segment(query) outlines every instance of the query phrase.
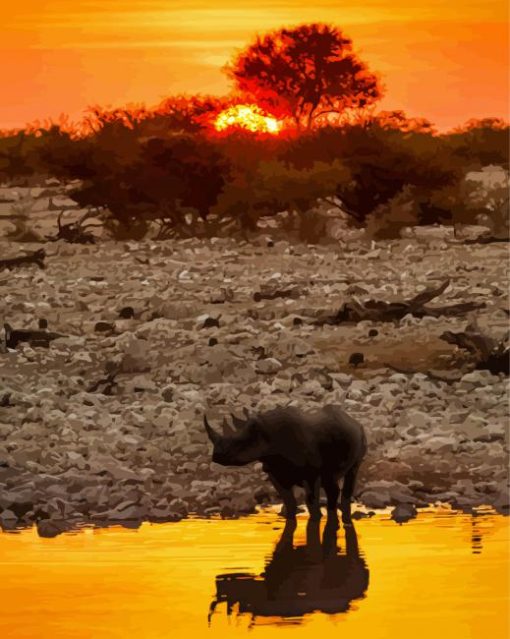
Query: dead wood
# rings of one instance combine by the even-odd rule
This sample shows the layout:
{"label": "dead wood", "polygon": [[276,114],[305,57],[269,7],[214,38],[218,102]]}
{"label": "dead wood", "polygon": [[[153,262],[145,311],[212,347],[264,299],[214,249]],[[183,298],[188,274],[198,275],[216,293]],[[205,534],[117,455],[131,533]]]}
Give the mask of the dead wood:
{"label": "dead wood", "polygon": [[51,341],[65,336],[61,334],[44,330],[18,329],[14,329],[7,323],[4,324],[5,336],[5,346],[10,349],[15,349],[20,342],[27,342],[33,345],[39,346],[48,347]]}
{"label": "dead wood", "polygon": [[483,303],[468,302],[432,308],[424,306],[429,302],[444,292],[450,283],[449,278],[436,287],[430,287],[408,300],[389,302],[370,300],[363,302],[355,298],[343,304],[335,315],[318,318],[314,323],[318,325],[335,325],[343,323],[357,323],[364,320],[368,320],[376,322],[384,322],[397,321],[409,314],[416,317],[449,315],[457,316],[484,307]]}
{"label": "dead wood", "polygon": [[510,373],[510,354],[509,333],[502,340],[497,340],[483,333],[474,325],[469,325],[465,331],[456,333],[450,331],[446,331],[439,337],[449,343],[468,351],[477,370],[487,370],[496,375],[503,372],[507,377]]}
{"label": "dead wood", "polygon": [[0,259],[0,270],[7,267],[10,271],[14,268],[34,264],[43,270],[45,267],[44,260],[46,256],[44,249],[40,249],[34,252],[12,258]]}
{"label": "dead wood", "polygon": [[301,296],[307,293],[306,289],[295,286],[288,288],[280,288],[269,285],[261,285],[260,291],[256,291],[253,295],[254,301],[258,302],[262,300],[273,300],[278,298],[289,299],[297,299]]}
{"label": "dead wood", "polygon": [[87,388],[87,392],[92,393],[96,392],[102,387],[101,393],[104,395],[113,395],[113,390],[117,385],[116,378],[120,371],[120,368],[116,368],[106,373],[106,377],[100,379],[93,383]]}
{"label": "dead wood", "polygon": [[103,223],[91,223],[85,224],[86,220],[97,217],[98,213],[97,210],[90,209],[80,218],[76,221],[62,224],[62,220],[63,210],[59,215],[57,221],[58,230],[56,236],[47,236],[48,241],[54,241],[63,240],[69,243],[92,244],[96,244],[96,239],[94,235],[86,229],[97,227],[102,229]]}

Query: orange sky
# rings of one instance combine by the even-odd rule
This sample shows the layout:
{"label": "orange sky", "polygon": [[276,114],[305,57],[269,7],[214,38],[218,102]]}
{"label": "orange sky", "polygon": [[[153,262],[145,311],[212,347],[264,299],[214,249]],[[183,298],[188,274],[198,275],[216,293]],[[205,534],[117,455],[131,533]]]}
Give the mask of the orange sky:
{"label": "orange sky", "polygon": [[257,32],[302,22],[325,21],[340,26],[352,38],[359,54],[382,76],[387,92],[381,108],[406,110],[409,115],[428,117],[442,128],[452,127],[472,117],[494,116],[508,117],[508,12],[506,0],[392,0],[357,0],[213,0],[12,0],[2,6],[2,29],[0,66],[3,88],[0,104],[0,127],[12,127],[65,112],[77,119],[88,104],[115,105],[135,102],[156,103],[170,93],[224,93],[229,86],[220,68],[234,52],[250,41]]}

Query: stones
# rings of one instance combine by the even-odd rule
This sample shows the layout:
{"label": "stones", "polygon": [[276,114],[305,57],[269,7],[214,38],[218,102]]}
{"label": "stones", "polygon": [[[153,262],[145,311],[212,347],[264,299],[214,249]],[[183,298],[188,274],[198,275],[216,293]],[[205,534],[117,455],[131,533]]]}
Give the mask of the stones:
{"label": "stones", "polygon": [[[137,525],[141,520],[177,521],[188,513],[229,517],[252,511],[254,496],[265,505],[278,499],[260,467],[224,468],[211,463],[211,449],[202,424],[205,411],[219,429],[222,416],[246,407],[251,414],[286,403],[311,410],[330,402],[341,405],[365,425],[369,449],[357,483],[360,500],[368,507],[420,506],[433,501],[462,501],[465,508],[485,503],[504,511],[508,436],[506,409],[507,380],[478,370],[465,374],[458,382],[444,383],[424,373],[402,374],[386,369],[386,361],[410,370],[452,369],[454,352],[436,339],[445,330],[462,330],[462,321],[455,318],[409,318],[401,324],[368,322],[319,327],[312,324],[321,312],[340,306],[349,293],[387,301],[401,294],[407,299],[461,265],[446,294],[460,302],[470,301],[472,287],[488,306],[479,321],[503,325],[507,314],[497,313],[504,300],[481,289],[505,288],[501,272],[501,246],[477,246],[477,265],[467,264],[463,248],[451,245],[429,249],[425,241],[420,241],[420,263],[408,259],[417,249],[414,239],[403,242],[379,242],[372,247],[380,256],[364,259],[369,247],[358,239],[328,247],[293,246],[276,240],[272,248],[225,238],[180,241],[100,242],[93,247],[62,244],[41,273],[15,271],[0,277],[0,314],[16,327],[36,327],[38,319],[47,318],[50,330],[70,336],[53,341],[50,350],[31,347],[0,355],[0,425],[0,526],[21,526],[38,520],[105,523],[115,516],[122,525]],[[362,353],[367,363],[349,365],[351,353]],[[52,534],[59,531],[59,524],[43,524]],[[254,290],[264,293],[256,303],[252,297]],[[456,483],[459,478],[471,478],[471,484]]]}
{"label": "stones", "polygon": [[416,517],[417,513],[416,507],[412,504],[399,504],[391,511],[391,519],[401,524],[406,522]]}
{"label": "stones", "polygon": [[148,347],[147,341],[132,337],[127,344],[120,360],[119,370],[123,373],[138,373],[150,370],[151,366],[147,351]]}
{"label": "stones", "polygon": [[[105,515],[106,515],[105,519],[112,521],[126,521],[124,520],[141,521],[148,515],[147,508],[140,504],[126,500],[117,505],[115,508],[109,510]],[[98,513],[97,518],[101,519],[104,513]]]}
{"label": "stones", "polygon": [[355,352],[349,355],[348,361],[349,365],[350,365],[355,368],[364,363],[365,359],[365,357],[363,353],[359,352]]}
{"label": "stones", "polygon": [[211,294],[210,302],[213,304],[223,304],[227,302],[230,302],[234,300],[234,294],[232,289],[228,287],[221,287],[219,290]]}
{"label": "stones", "polygon": [[69,530],[70,526],[68,522],[62,519],[40,519],[36,524],[38,535],[45,538],[53,538]]}
{"label": "stones", "polygon": [[7,531],[15,529],[16,525],[18,521],[18,518],[14,512],[8,509],[1,511],[0,514],[0,528]]}
{"label": "stones", "polygon": [[113,332],[114,328],[115,328],[114,324],[108,322],[100,321],[95,324],[94,329],[95,332],[104,333],[108,333]]}
{"label": "stones", "polygon": [[489,371],[485,370],[476,370],[462,376],[461,381],[461,386],[469,388],[473,386],[493,384],[496,379]]}
{"label": "stones", "polygon": [[161,393],[162,399],[166,402],[172,402],[174,397],[175,389],[174,385],[169,385],[164,388]]}
{"label": "stones", "polygon": [[256,372],[261,374],[268,375],[274,374],[281,370],[283,365],[279,360],[270,357],[259,360],[255,364],[255,368]]}
{"label": "stones", "polygon": [[134,318],[135,314],[134,308],[131,306],[125,306],[120,309],[118,313],[119,318],[124,319],[130,319]]}
{"label": "stones", "polygon": [[212,327],[220,328],[220,316],[215,317],[207,314],[198,317],[196,321],[196,325],[198,329],[205,328],[214,328]]}

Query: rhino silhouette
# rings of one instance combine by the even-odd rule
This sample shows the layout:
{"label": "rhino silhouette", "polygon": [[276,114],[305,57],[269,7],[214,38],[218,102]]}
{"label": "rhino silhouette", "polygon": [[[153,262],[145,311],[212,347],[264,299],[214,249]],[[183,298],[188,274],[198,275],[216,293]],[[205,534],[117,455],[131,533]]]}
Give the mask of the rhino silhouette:
{"label": "rhino silhouette", "polygon": [[219,574],[216,578],[216,595],[210,606],[209,617],[210,624],[219,604],[226,603],[227,616],[233,615],[235,609],[239,615],[247,614],[251,616],[251,625],[255,624],[258,618],[274,618],[274,623],[301,623],[305,615],[319,611],[330,615],[349,611],[352,601],[366,597],[369,581],[369,570],[359,551],[356,530],[352,524],[345,527],[345,553],[340,552],[337,543],[338,521],[334,518],[329,518],[324,529],[322,544],[320,538],[320,523],[311,519],[307,523],[306,544],[294,546],[293,540],[296,522],[288,519],[278,543],[262,574],[236,573]]}
{"label": "rhino silhouette", "polygon": [[326,494],[329,514],[336,516],[339,491],[339,480],[343,478],[341,502],[342,519],[346,523],[351,521],[351,501],[358,470],[367,448],[364,428],[337,405],[327,405],[315,412],[304,412],[294,407],[278,408],[243,419],[232,416],[232,426],[224,422],[225,434],[215,432],[204,415],[204,422],[207,434],[213,445],[213,461],[222,465],[241,466],[257,460],[261,461],[264,469],[283,501],[287,518],[292,519],[296,516],[297,504],[293,490],[294,486],[305,487],[307,505],[311,518],[317,519],[321,518],[320,503],[320,491],[322,486]]}

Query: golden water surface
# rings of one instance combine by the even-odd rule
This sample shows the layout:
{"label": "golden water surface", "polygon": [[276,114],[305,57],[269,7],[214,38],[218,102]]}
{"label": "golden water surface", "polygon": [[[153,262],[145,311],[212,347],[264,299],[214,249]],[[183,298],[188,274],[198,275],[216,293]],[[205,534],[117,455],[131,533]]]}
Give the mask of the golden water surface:
{"label": "golden water surface", "polygon": [[64,639],[237,637],[242,636],[327,638],[331,637],[436,639],[507,638],[509,629],[508,518],[487,514],[474,517],[431,510],[400,526],[383,514],[356,522],[354,529],[316,527],[301,517],[295,532],[271,511],[237,520],[211,520],[189,519],[175,524],[143,525],[136,531],[121,528],[89,529],[51,539],[40,539],[34,530],[0,534],[0,637],[7,639]]}

